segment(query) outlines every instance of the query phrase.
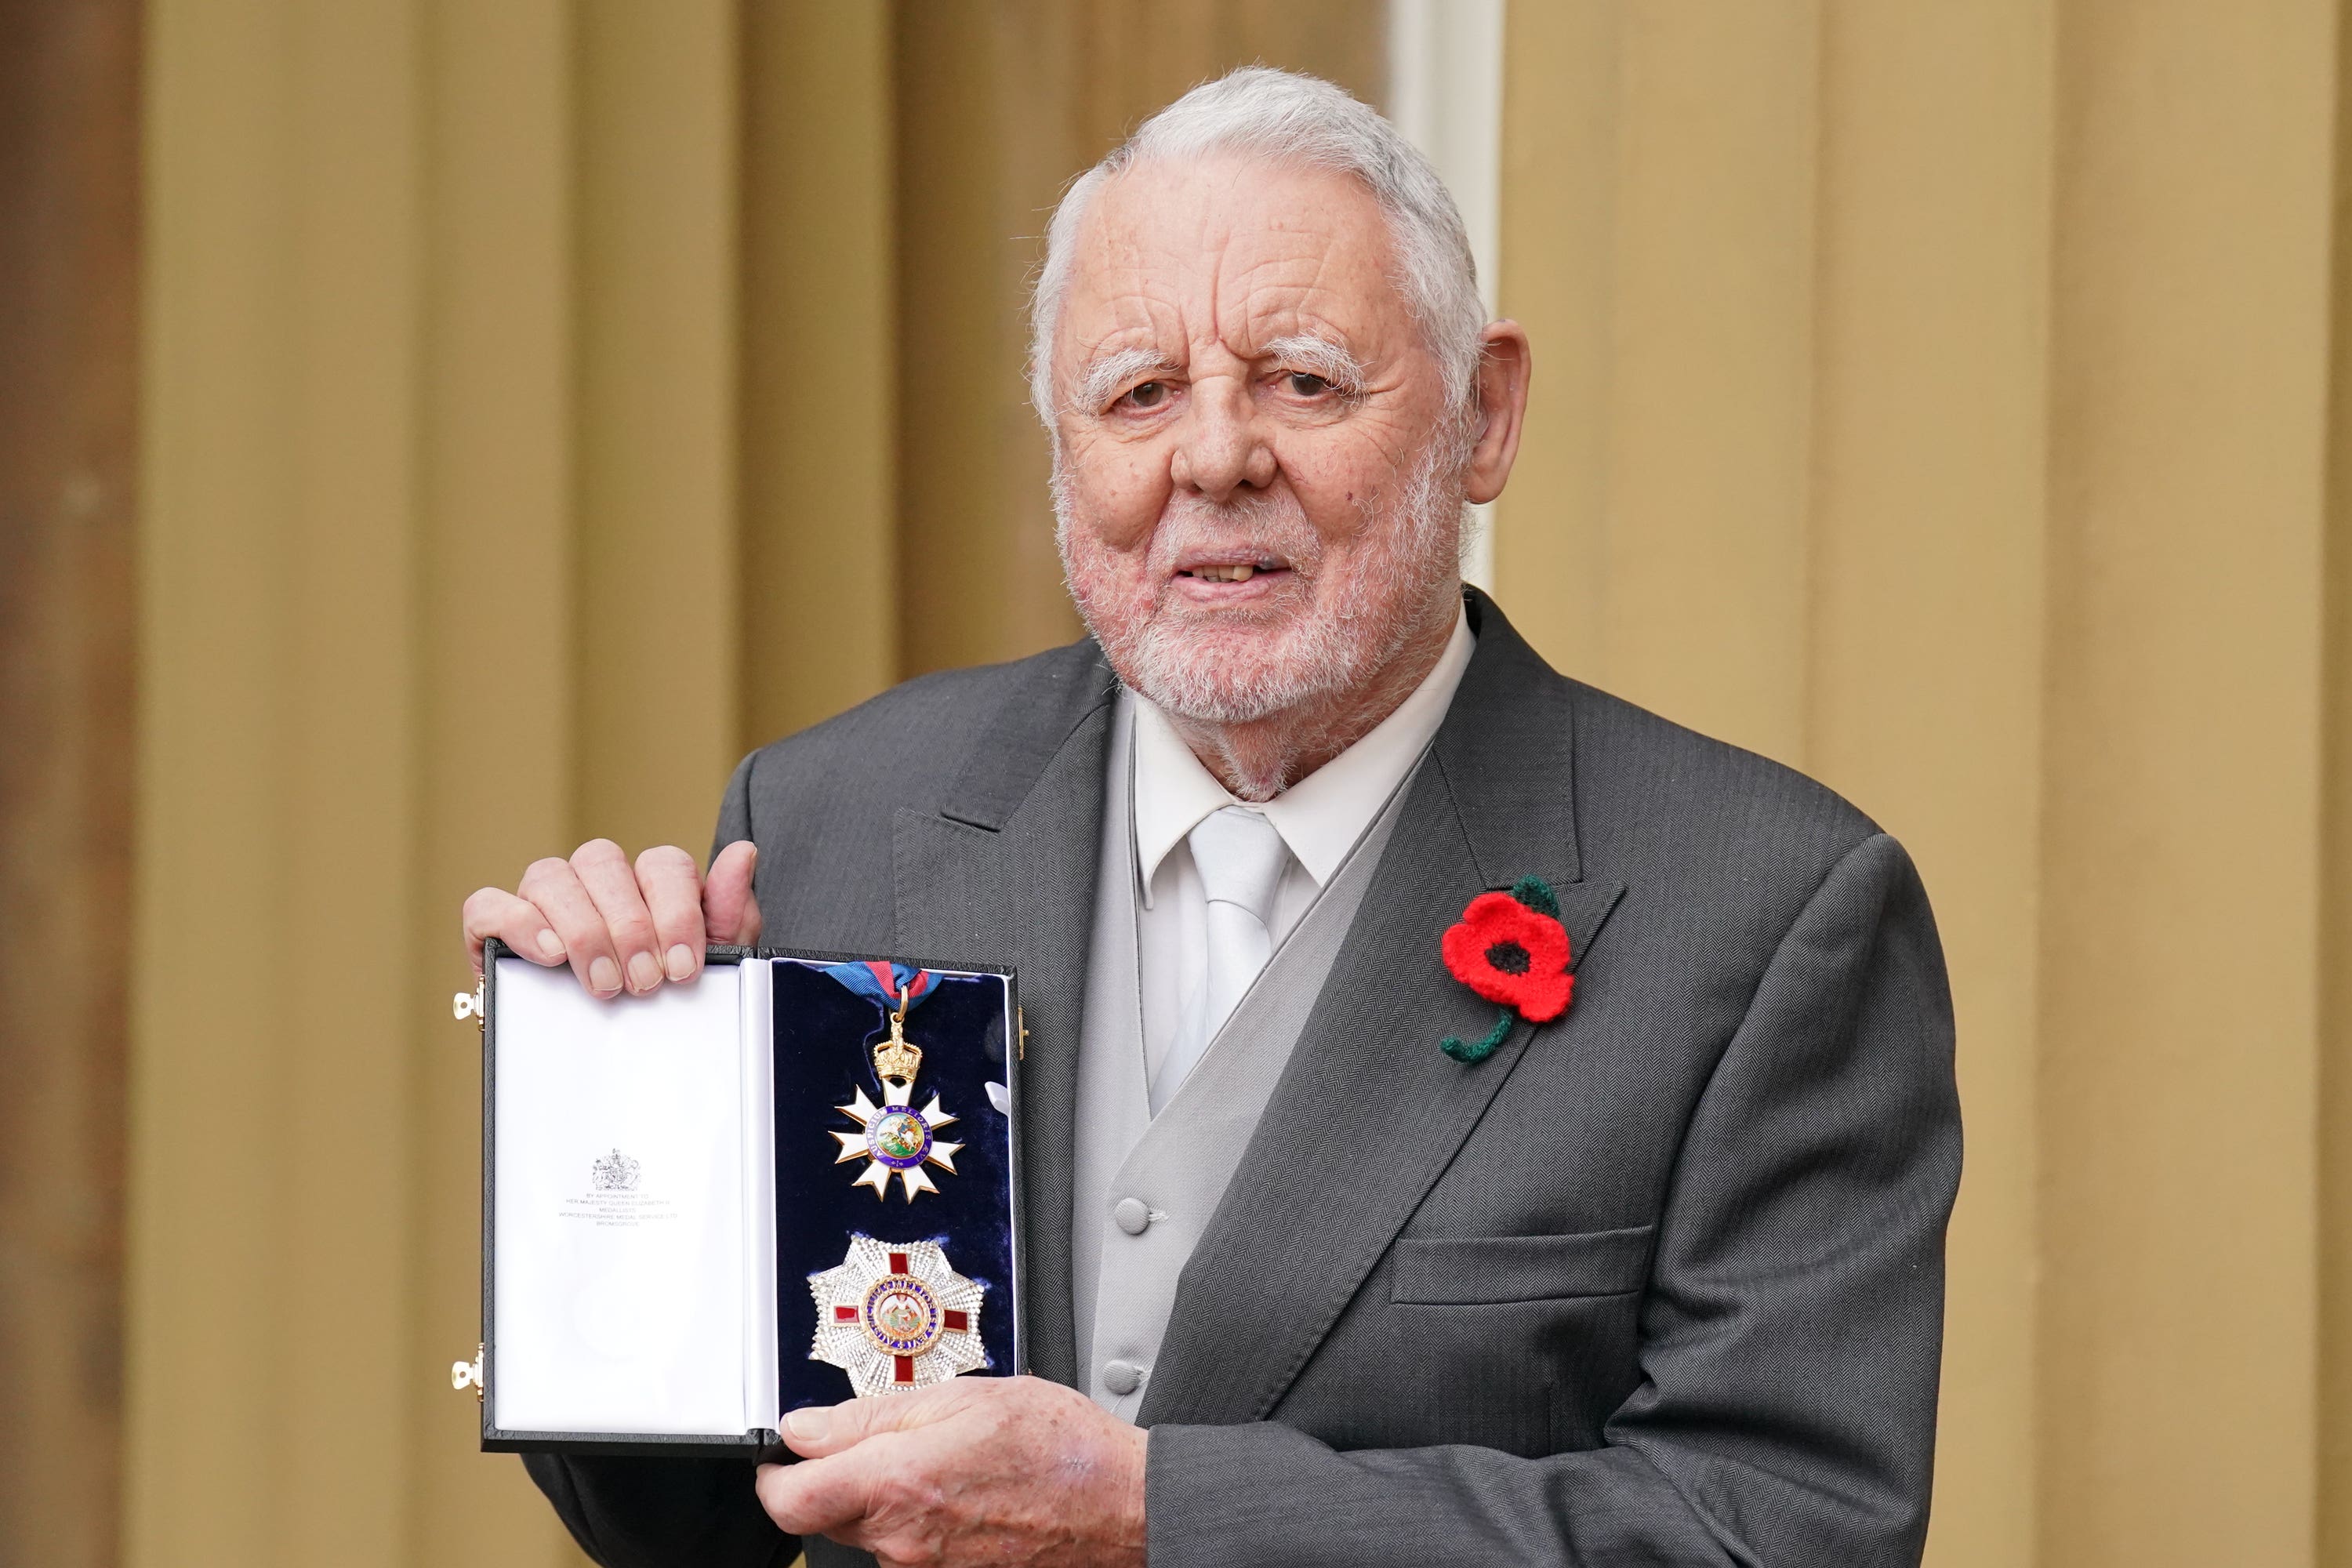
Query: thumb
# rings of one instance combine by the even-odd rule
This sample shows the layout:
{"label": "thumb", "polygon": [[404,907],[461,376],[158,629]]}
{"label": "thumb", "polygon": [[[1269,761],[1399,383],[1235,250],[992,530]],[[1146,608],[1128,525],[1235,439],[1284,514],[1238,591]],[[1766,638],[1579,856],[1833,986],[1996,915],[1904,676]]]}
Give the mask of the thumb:
{"label": "thumb", "polygon": [[752,889],[758,851],[751,840],[740,840],[726,847],[712,861],[703,889],[703,910],[709,938],[714,943],[756,945],[762,931],[762,919]]}
{"label": "thumb", "polygon": [[790,1447],[803,1458],[817,1458],[838,1453],[871,1436],[919,1427],[941,1418],[958,1401],[951,1383],[908,1394],[854,1399],[830,1406],[810,1406],[787,1413],[782,1435]]}

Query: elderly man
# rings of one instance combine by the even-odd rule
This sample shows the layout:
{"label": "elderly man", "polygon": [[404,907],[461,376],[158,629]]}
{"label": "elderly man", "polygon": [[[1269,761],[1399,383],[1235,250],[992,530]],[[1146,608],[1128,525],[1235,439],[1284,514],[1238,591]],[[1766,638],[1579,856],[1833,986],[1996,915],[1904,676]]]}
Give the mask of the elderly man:
{"label": "elderly man", "polygon": [[466,921],[612,995],[694,975],[705,939],[974,958],[1018,966],[1028,1014],[1022,1125],[1032,1376],[958,1380],[919,1394],[792,1414],[789,1466],[543,1458],[531,1469],[586,1549],[612,1565],[881,1562],[1213,1564],[1916,1563],[1927,1513],[1940,1330],[1942,1238],[1959,1165],[1948,1003],[1927,901],[1902,848],[1822,787],[1554,674],[1456,571],[1465,505],[1501,492],[1519,441],[1530,351],[1517,325],[1483,322],[1460,221],[1431,166],[1371,110],[1324,82],[1253,68],[1190,92],[1074,186],[1054,219],[1034,306],[1034,395],[1053,440],[1060,548],[1090,639],[1014,665],[925,678],[747,759],[728,787],[707,882],[684,851],[593,844],[468,901]]}

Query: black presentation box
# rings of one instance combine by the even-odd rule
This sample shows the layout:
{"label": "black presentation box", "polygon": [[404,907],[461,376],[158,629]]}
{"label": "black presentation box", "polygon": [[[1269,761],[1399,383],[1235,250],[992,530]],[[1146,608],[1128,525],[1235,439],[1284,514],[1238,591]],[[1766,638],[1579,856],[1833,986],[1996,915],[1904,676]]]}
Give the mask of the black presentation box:
{"label": "black presentation box", "polygon": [[484,1053],[482,1349],[452,1380],[481,1394],[483,1449],[725,1457],[779,1453],[781,1415],[797,1407],[926,1386],[953,1375],[1007,1375],[1024,1368],[1015,1129],[1021,1036],[1015,976],[1008,970],[772,949],[710,947],[702,976],[645,997],[596,1001],[564,967],[541,968],[491,941],[481,990],[457,999],[459,1016],[480,1014]]}

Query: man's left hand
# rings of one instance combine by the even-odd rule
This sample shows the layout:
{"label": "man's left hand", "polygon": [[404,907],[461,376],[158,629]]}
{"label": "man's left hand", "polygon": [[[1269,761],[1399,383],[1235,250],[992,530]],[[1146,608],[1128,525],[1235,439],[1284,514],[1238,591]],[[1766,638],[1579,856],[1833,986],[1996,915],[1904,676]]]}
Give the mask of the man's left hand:
{"label": "man's left hand", "polygon": [[1073,1390],[1027,1376],[1006,1379],[955,1379],[915,1394],[865,1399],[791,1413],[783,1436],[802,1463],[760,1467],[757,1495],[780,1529],[794,1535],[820,1534],[873,1553],[886,1568],[1013,1562],[1045,1564],[1143,1564],[1146,1433],[1117,1419]]}

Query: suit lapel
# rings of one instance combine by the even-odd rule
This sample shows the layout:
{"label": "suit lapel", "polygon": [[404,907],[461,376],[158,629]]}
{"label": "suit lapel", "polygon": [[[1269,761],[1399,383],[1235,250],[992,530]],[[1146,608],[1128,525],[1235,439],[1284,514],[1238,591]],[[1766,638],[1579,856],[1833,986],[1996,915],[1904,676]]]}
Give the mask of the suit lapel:
{"label": "suit lapel", "polygon": [[901,810],[894,826],[894,900],[898,946],[908,955],[1014,967],[1027,1036],[1020,1065],[1018,1224],[1024,1247],[1023,1346],[1029,1371],[1066,1384],[1077,1377],[1071,1296],[1070,1235],[1077,1051],[1102,826],[1106,767],[1116,682],[1089,641],[1037,659],[995,719],[938,814]]}
{"label": "suit lapel", "polygon": [[1573,734],[1570,688],[1528,648],[1489,601],[1471,589],[1470,610],[1479,644],[1349,935],[1221,1205],[1186,1268],[1139,1416],[1141,1422],[1238,1423],[1265,1418],[1528,1050],[1549,1047],[1575,1016],[1534,1029],[1521,1023],[1486,1061],[1465,1068],[1438,1050],[1444,1035],[1475,1038],[1492,1027],[1496,1010],[1451,979],[1439,958],[1439,937],[1476,893],[1535,874],[1554,885],[1579,959],[1623,890],[1617,883],[1583,882],[1573,816]]}

